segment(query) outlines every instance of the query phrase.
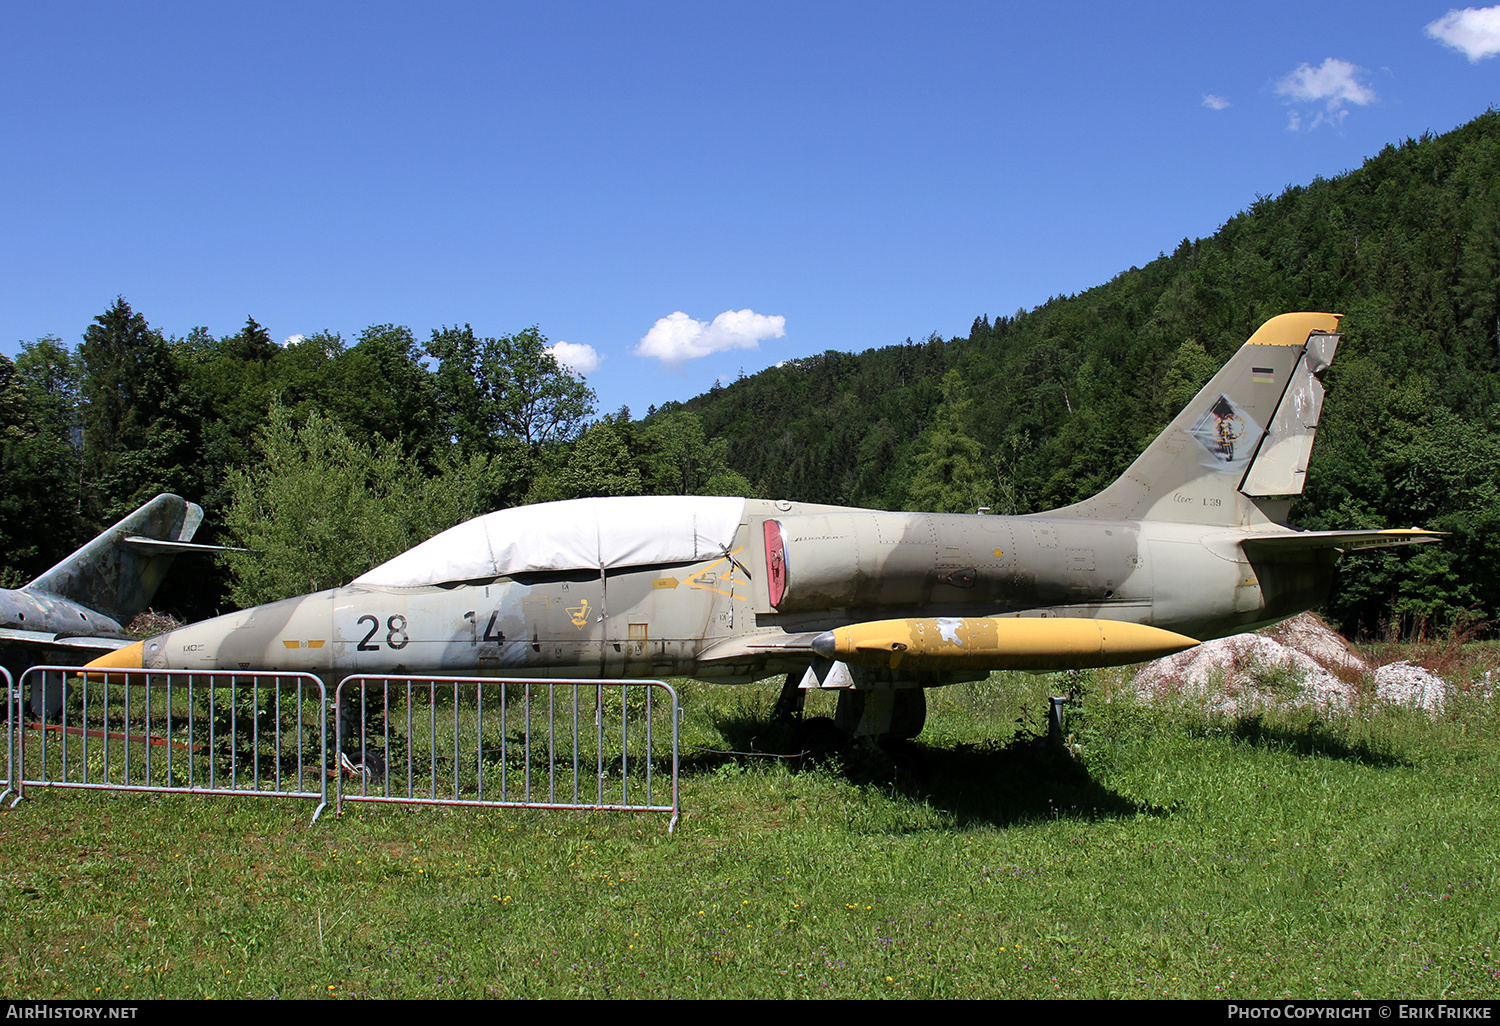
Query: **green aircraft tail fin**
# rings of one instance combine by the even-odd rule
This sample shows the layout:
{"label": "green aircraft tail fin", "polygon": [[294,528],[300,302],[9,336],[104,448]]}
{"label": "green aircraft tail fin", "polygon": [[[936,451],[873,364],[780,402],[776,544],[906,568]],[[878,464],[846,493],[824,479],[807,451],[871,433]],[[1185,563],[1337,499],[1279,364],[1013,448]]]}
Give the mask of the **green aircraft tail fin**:
{"label": "green aircraft tail fin", "polygon": [[1339,314],[1302,312],[1279,315],[1265,322],[1116,481],[1092,498],[1049,514],[1094,519],[1137,519],[1250,527],[1282,520],[1289,502],[1277,498],[1301,493],[1323,399],[1322,379],[1337,349]]}
{"label": "green aircraft tail fin", "polygon": [[146,609],[171,564],[174,551],[163,551],[152,542],[188,543],[204,517],[202,508],[175,495],[161,494],[145,504],[26,585],[24,590],[59,596],[95,610],[123,625]]}

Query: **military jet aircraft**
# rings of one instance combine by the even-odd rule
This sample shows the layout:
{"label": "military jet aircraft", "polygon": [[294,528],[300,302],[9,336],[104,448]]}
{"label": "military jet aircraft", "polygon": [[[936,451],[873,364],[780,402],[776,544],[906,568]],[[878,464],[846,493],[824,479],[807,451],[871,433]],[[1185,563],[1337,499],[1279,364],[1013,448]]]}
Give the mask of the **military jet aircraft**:
{"label": "military jet aircraft", "polygon": [[1284,524],[1290,498],[1301,491],[1324,395],[1322,381],[1338,342],[1336,313],[1292,313],[1267,321],[1117,481],[1093,498],[1046,514],[1004,516],[894,512],[756,499],[668,496],[580,499],[501,510],[449,529],[339,588],[275,602],[174,630],[99,658],[90,666],[313,672],[333,681],[349,673],[599,677],[689,676],[735,683],[788,673],[788,690],[838,689],[840,726],[853,736],[915,736],[926,714],[922,688],[982,677],[993,669],[1051,670],[1136,663],[1288,617],[1318,604],[1329,591],[1336,555],[1345,550],[1434,540],[1422,530],[1309,532]]}

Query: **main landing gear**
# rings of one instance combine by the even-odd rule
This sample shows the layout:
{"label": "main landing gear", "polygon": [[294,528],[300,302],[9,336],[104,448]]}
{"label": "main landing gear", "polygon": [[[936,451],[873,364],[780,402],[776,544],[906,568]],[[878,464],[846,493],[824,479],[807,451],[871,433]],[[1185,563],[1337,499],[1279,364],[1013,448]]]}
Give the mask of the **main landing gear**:
{"label": "main landing gear", "polygon": [[[926,692],[922,686],[868,686],[868,682],[858,682],[843,664],[828,666],[811,665],[806,671],[788,673],[774,709],[774,722],[793,729],[800,747],[814,753],[833,753],[853,749],[884,750],[888,753],[914,751],[907,742],[921,734],[926,718]],[[1069,695],[1050,696],[1046,717],[1047,735],[1036,743],[1057,754],[1067,754],[1065,719]],[[804,717],[807,692],[813,688],[837,691],[838,697],[834,717]]]}

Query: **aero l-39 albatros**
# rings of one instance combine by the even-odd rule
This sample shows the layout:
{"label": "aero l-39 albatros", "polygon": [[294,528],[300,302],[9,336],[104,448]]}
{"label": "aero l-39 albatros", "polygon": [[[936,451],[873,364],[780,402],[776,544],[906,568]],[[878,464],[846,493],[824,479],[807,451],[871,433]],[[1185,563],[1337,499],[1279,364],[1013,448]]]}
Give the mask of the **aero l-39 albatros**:
{"label": "aero l-39 albatros", "polygon": [[690,676],[739,684],[786,672],[788,688],[839,688],[839,724],[854,735],[915,736],[924,718],[923,688],[983,677],[992,669],[1046,670],[1128,664],[1276,621],[1319,604],[1329,590],[1335,558],[1341,550],[1434,540],[1425,530],[1302,532],[1284,524],[1290,496],[1301,492],[1324,393],[1321,380],[1335,352],[1339,314],[1292,313],[1265,323],[1116,482],[1091,499],[1047,513],[1022,516],[904,513],[753,499],[672,496],[581,499],[502,510],[458,525],[361,576],[345,587],[275,602],[174,630],[98,659],[90,666],[314,672],[331,681],[351,673],[596,677]]}

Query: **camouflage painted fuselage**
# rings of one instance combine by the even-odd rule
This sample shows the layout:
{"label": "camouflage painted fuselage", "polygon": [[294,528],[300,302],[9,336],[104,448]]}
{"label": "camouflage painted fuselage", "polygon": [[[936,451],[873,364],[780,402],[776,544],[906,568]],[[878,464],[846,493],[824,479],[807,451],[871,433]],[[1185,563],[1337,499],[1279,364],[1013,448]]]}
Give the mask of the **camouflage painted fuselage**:
{"label": "camouflage painted fuselage", "polygon": [[[885,512],[749,500],[730,555],[694,563],[610,571],[586,570],[523,574],[482,583],[404,588],[355,585],[254,607],[164,634],[145,643],[141,663],[154,668],[308,671],[332,678],[352,673],[473,673],[562,677],[683,675],[732,681],[756,679],[807,664],[810,635],[875,618],[1025,616],[1102,618],[1155,625],[1202,640],[1290,615],[1316,602],[1329,584],[1333,553],[1326,549],[1297,562],[1251,564],[1238,544],[1243,533],[1205,526],[1020,517]],[[782,540],[781,594],[772,602],[776,552],[767,552],[767,522]]]}

